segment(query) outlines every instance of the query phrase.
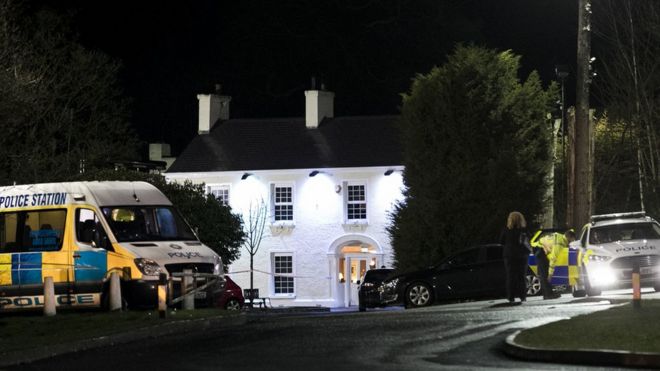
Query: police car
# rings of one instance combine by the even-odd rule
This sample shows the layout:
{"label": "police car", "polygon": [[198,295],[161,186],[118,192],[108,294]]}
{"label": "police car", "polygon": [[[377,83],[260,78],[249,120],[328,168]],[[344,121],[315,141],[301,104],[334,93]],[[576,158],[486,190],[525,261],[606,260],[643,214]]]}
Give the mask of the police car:
{"label": "police car", "polygon": [[660,284],[658,272],[660,271],[660,225],[657,221],[641,212],[593,215],[590,223],[584,226],[580,235],[580,239],[571,243],[571,247],[579,248],[581,252],[581,268],[580,277],[588,296],[599,296],[603,289],[616,288],[631,288],[633,267],[638,267],[642,286],[652,286],[656,291],[660,291]]}

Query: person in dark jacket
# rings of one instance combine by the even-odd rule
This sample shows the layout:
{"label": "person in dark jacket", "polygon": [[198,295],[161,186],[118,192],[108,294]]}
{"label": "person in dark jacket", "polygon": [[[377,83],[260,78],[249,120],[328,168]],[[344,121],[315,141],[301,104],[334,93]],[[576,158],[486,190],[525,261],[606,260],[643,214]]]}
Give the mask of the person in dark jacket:
{"label": "person in dark jacket", "polygon": [[503,246],[503,253],[506,275],[506,288],[507,298],[509,302],[513,303],[516,297],[520,298],[522,302],[526,301],[526,294],[527,290],[525,276],[527,270],[529,251],[521,241],[521,234],[526,232],[526,222],[524,217],[521,212],[513,211],[508,216],[506,225],[501,234],[500,238],[500,242]]}

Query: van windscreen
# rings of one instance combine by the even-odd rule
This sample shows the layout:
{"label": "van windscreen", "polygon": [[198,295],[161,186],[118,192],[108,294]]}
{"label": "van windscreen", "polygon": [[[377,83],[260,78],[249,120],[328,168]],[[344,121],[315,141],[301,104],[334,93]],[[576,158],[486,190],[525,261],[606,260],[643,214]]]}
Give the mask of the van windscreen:
{"label": "van windscreen", "polygon": [[128,206],[117,206],[113,207],[102,207],[103,214],[118,242],[150,241],[189,240],[196,240],[196,237],[190,228],[176,211],[172,207],[164,206],[144,206],[140,207]]}

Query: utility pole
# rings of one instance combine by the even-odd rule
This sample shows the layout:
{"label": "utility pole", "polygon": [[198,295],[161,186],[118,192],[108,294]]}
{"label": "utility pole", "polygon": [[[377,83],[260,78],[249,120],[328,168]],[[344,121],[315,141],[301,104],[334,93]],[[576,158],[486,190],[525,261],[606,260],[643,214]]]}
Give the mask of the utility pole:
{"label": "utility pole", "polygon": [[592,60],[590,55],[591,43],[591,0],[579,0],[577,44],[577,77],[576,106],[574,130],[575,134],[575,142],[573,148],[574,161],[573,183],[573,189],[569,189],[569,193],[573,193],[573,197],[568,197],[569,201],[567,213],[571,218],[567,220],[571,227],[580,228],[589,221],[592,209],[592,181],[591,139],[592,133],[589,106],[589,96],[591,77],[590,64]]}

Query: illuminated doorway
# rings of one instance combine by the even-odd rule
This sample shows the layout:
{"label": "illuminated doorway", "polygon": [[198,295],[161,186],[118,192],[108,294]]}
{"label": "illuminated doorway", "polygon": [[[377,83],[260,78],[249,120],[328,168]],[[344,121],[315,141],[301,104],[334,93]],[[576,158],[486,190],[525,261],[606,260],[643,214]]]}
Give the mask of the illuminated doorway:
{"label": "illuminated doorway", "polygon": [[368,269],[376,268],[380,265],[381,255],[377,253],[377,249],[373,246],[359,241],[351,241],[350,243],[343,246],[340,250],[338,261],[338,274],[340,286],[340,292],[343,292],[344,306],[357,306],[359,303],[358,293],[359,285]]}

